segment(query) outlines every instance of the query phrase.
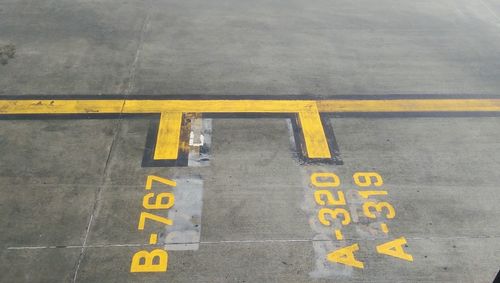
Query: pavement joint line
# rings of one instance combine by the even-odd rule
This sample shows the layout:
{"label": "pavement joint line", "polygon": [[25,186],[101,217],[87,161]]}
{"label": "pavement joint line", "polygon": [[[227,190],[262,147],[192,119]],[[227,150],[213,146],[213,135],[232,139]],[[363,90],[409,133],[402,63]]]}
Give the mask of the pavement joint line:
{"label": "pavement joint line", "polygon": [[[275,243],[312,242],[329,242],[332,240],[326,239],[320,239],[316,240],[312,239],[276,239],[274,240],[271,239],[267,240],[233,240],[211,241],[189,242],[162,243],[162,245],[183,245],[198,244],[202,245],[225,244],[236,244],[240,243],[245,244],[250,243]],[[150,244],[147,243],[143,244],[115,244],[93,245],[72,245],[64,246],[60,245],[48,246],[29,246],[7,247],[6,250],[26,250],[49,249],[57,249],[94,248],[123,247],[133,247],[154,246],[158,246],[158,244]],[[489,239],[500,238],[500,235],[495,235],[491,236],[487,235],[481,235],[477,236],[434,237],[405,237],[409,240],[451,240],[474,239]],[[344,241],[356,240],[360,240],[360,238],[344,238]],[[361,239],[363,240],[381,240],[379,239],[368,239]]]}
{"label": "pavement joint line", "polygon": [[[110,159],[117,140],[118,135],[121,130],[122,120],[121,115],[116,124],[115,129],[115,133],[112,140],[103,171],[101,181],[96,193],[91,212],[90,217],[86,231],[83,244],[81,250],[75,269],[74,277],[72,282],[75,283],[77,279],[78,272],[85,253],[86,245],[87,240],[90,233],[93,222],[94,217],[98,209],[99,202],[100,202],[103,191],[107,186],[105,185],[108,178],[109,164]],[[123,102],[122,111],[125,104]]]}
{"label": "pavement joint line", "polygon": [[86,231],[83,243],[83,245],[81,248],[81,252],[80,252],[76,267],[75,266],[75,271],[73,279],[73,282],[75,282],[77,277],[78,272],[81,262],[82,261],[85,248],[85,247],[89,233],[93,218],[93,213],[91,213],[90,218]]}
{"label": "pavement joint line", "polygon": [[76,282],[79,269],[85,253],[86,245],[87,240],[90,233],[93,222],[94,216],[96,214],[103,190],[108,186],[105,185],[108,178],[109,164],[110,159],[118,137],[119,132],[121,131],[122,119],[122,115],[125,105],[126,98],[124,99],[119,116],[116,122],[115,128],[115,132],[113,137],[103,170],[101,179],[100,184],[97,189],[91,212],[90,217],[85,234],[83,245],[81,247],[81,251],[77,261],[73,278],[72,282],[74,283]]}
{"label": "pavement joint line", "polygon": [[79,268],[83,259],[86,247],[86,242],[92,226],[94,217],[98,209],[98,205],[100,201],[103,189],[107,180],[108,174],[109,162],[117,139],[118,135],[121,130],[122,120],[123,113],[127,99],[127,95],[130,94],[135,87],[135,78],[139,59],[143,46],[144,40],[144,36],[148,28],[150,20],[150,7],[148,7],[145,18],[142,24],[138,43],[133,62],[130,69],[127,87],[123,91],[124,97],[119,116],[119,118],[115,127],[115,134],[112,141],[103,172],[103,177],[101,181],[101,184],[98,189],[87,228],[84,240],[74,273],[73,283],[75,283],[77,279]]}
{"label": "pavement joint line", "polygon": [[[78,245],[58,246],[60,245],[50,246],[31,246],[9,247],[5,248],[8,250],[25,250],[48,249],[56,249],[63,248],[61,249],[69,248],[67,249],[82,248],[96,248],[119,247],[131,247],[154,246],[158,246],[158,244],[150,244],[147,243],[143,244],[118,244],[96,245],[85,245],[87,246]],[[240,240],[218,241],[212,241],[190,242],[183,242],[163,243],[163,245],[179,245],[202,244],[214,244],[237,243],[256,243],[279,242],[325,242],[330,240],[323,240],[301,239],[294,240],[292,239],[288,240],[284,239],[285,240]]]}

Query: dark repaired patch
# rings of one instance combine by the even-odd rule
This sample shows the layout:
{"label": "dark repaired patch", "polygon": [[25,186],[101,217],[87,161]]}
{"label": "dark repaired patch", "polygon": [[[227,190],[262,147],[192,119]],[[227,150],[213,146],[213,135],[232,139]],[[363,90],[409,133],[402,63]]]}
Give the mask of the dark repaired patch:
{"label": "dark repaired patch", "polygon": [[0,46],[0,62],[2,65],[6,65],[8,62],[8,60],[14,58],[16,50],[14,45],[12,44],[8,44],[6,45]]}

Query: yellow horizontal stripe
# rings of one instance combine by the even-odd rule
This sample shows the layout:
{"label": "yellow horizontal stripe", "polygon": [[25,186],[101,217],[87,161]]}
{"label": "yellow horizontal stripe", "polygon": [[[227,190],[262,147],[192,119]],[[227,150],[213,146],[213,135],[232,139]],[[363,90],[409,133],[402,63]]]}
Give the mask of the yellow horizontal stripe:
{"label": "yellow horizontal stripe", "polygon": [[399,99],[397,100],[323,100],[317,101],[319,112],[459,112],[463,111],[465,112],[500,111],[500,99]]}
{"label": "yellow horizontal stripe", "polygon": [[214,113],[296,113],[313,109],[316,103],[319,112],[452,112],[463,111],[467,112],[500,111],[500,99],[408,99],[386,100],[321,100],[317,101],[305,100],[170,100],[161,99],[157,100],[33,100],[0,100],[0,114],[80,114],[103,113],[138,113],[186,112],[205,113],[209,112]]}
{"label": "yellow horizontal stripe", "polygon": [[0,100],[0,114],[72,114],[95,113],[121,113],[124,104],[124,100]]}
{"label": "yellow horizontal stripe", "polygon": [[315,101],[297,100],[127,100],[124,109],[124,113],[150,113],[174,111],[178,112],[209,113],[295,113],[304,110],[308,110],[316,106]]}

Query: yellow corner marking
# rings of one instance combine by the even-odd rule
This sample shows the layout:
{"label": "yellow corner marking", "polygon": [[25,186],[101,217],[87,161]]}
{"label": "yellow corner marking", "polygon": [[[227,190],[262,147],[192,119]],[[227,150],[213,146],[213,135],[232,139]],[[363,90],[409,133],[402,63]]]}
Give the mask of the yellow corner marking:
{"label": "yellow corner marking", "polygon": [[179,145],[180,141],[180,135],[182,119],[182,112],[165,112],[161,114],[161,115],[155,150],[154,155],[154,159],[158,160],[163,159],[175,160],[178,156]]}

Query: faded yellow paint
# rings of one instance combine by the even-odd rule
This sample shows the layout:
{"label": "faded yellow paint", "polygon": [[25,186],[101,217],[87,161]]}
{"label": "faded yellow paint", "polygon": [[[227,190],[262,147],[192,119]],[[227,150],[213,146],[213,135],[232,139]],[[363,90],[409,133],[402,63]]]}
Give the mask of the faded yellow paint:
{"label": "faded yellow paint", "polygon": [[169,159],[173,160],[177,159],[179,147],[182,117],[182,112],[162,112],[159,127],[154,155],[154,159]]}
{"label": "faded yellow paint", "polygon": [[336,229],[335,232],[335,236],[337,240],[343,240],[344,238],[343,239],[343,235],[341,231],[342,230]]}
{"label": "faded yellow paint", "polygon": [[363,203],[363,207],[362,205],[364,215],[369,218],[376,218],[377,214],[373,213],[370,209],[373,208],[380,214],[385,209],[386,213],[387,212],[385,216],[387,219],[391,219],[395,217],[396,213],[394,208],[390,203],[386,202],[379,202],[377,203],[370,201]]}
{"label": "faded yellow paint", "polygon": [[126,99],[111,100],[107,99],[99,100],[70,100],[48,99],[46,100],[0,100],[0,115],[10,115],[33,114],[38,115],[73,114],[146,114],[160,113],[162,117],[160,123],[156,149],[154,155],[154,159],[176,159],[178,155],[179,139],[182,113],[290,113],[297,114],[302,129],[307,157],[313,159],[329,159],[331,156],[325,133],[320,118],[319,113],[371,112],[455,112],[459,111],[472,112],[494,111],[500,113],[500,99],[408,99],[386,100],[348,100],[338,99],[317,101],[313,100],[174,100],[162,99],[148,100]]}
{"label": "faded yellow paint", "polygon": [[157,242],[157,234],[155,233],[151,234],[150,237],[149,244],[156,244]]}

